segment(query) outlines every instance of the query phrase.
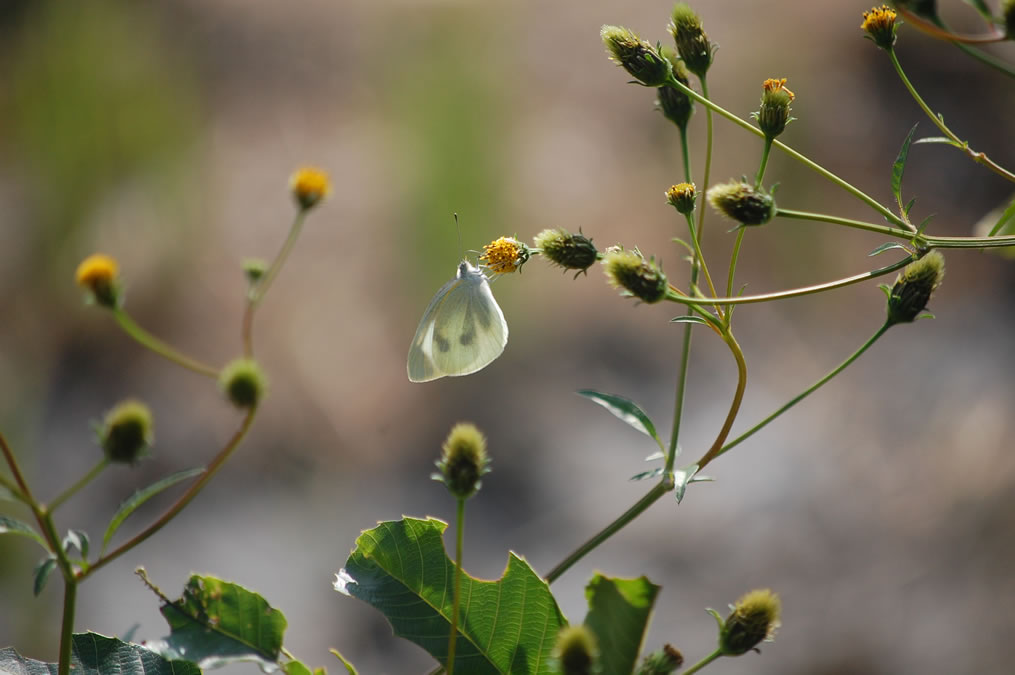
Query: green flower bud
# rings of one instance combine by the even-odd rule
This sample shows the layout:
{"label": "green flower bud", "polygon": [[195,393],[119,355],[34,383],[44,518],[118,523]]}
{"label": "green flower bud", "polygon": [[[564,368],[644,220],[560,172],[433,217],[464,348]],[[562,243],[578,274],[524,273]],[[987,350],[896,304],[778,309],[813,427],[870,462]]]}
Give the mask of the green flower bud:
{"label": "green flower bud", "polygon": [[604,25],[601,30],[601,37],[608,50],[611,59],[621,66],[631,75],[644,85],[655,87],[661,86],[671,77],[672,69],[669,61],[661,56],[656,48],[649,43],[640,39],[633,31],[623,27]]}
{"label": "green flower bud", "polygon": [[264,397],[267,387],[266,376],[256,361],[246,358],[238,358],[226,365],[222,370],[219,376],[219,386],[227,398],[238,408],[247,409],[256,407]]}
{"label": "green flower bud", "polygon": [[898,276],[892,288],[888,290],[887,286],[882,287],[888,295],[887,314],[890,325],[913,322],[923,312],[933,293],[941,283],[944,275],[944,256],[935,250],[906,266]]}
{"label": "green flower bud", "polygon": [[712,206],[723,215],[744,225],[761,225],[767,223],[775,215],[776,207],[774,199],[770,194],[743,181],[732,181],[728,183],[715,185],[707,191],[707,197]]}
{"label": "green flower bud", "polygon": [[603,259],[604,270],[609,282],[626,296],[635,297],[650,304],[664,300],[668,291],[668,282],[662,271],[653,260],[645,260],[641,253],[617,248],[607,252]]}
{"label": "green flower bud", "polygon": [[77,268],[75,276],[77,284],[89,291],[93,300],[99,305],[111,309],[119,307],[121,299],[121,288],[119,278],[119,263],[113,258],[104,254],[93,254],[82,261]]}
{"label": "green flower bud", "polygon": [[676,208],[679,213],[686,215],[693,212],[695,208],[696,198],[696,188],[694,184],[684,182],[672,186],[666,193],[667,203]]}
{"label": "green flower bud", "polygon": [[[693,112],[694,100],[680,90],[670,86],[663,86],[658,89],[657,105],[664,115],[668,119],[681,129],[686,129]],[[686,86],[690,86],[688,71],[684,63],[672,49],[661,47],[660,54],[670,62],[674,79]]]}
{"label": "green flower bud", "polygon": [[646,656],[634,675],[669,675],[679,669],[684,662],[684,658],[681,652],[667,643],[663,648]]}
{"label": "green flower bud", "polygon": [[688,4],[681,2],[675,5],[671,15],[671,22],[668,28],[674,39],[680,57],[686,65],[687,70],[699,77],[704,77],[713,61],[716,46],[709,42],[700,18]]}
{"label": "green flower bud", "polygon": [[596,638],[590,629],[583,625],[564,626],[558,633],[556,642],[552,654],[559,667],[559,672],[563,675],[589,675],[600,672],[599,665],[599,651]]}
{"label": "green flower bud", "polygon": [[769,140],[780,135],[788,123],[796,118],[790,117],[790,104],[795,98],[793,92],[785,88],[786,78],[780,79],[768,79],[764,81],[760,108],[758,112],[752,113],[752,117],[757,120],[761,129]]}
{"label": "green flower bud", "polygon": [[242,266],[244,274],[251,285],[257,284],[267,271],[268,267],[268,263],[264,260],[259,258],[249,258],[242,261]]}
{"label": "green flower bud", "polygon": [[99,442],[108,460],[117,463],[134,464],[147,453],[154,441],[152,415],[147,405],[132,399],[120,403],[107,413],[102,426],[98,429]]}
{"label": "green flower bud", "polygon": [[739,656],[754,648],[763,640],[771,641],[780,622],[781,603],[778,596],[768,589],[752,590],[740,598],[733,607],[731,613],[726,619],[720,631],[719,647],[724,656]]}
{"label": "green flower bud", "polygon": [[863,13],[863,21],[860,27],[867,33],[866,37],[872,40],[878,47],[887,51],[893,49],[896,39],[898,25],[896,21],[897,13],[886,5],[882,5],[880,8],[874,7],[870,10]]}
{"label": "green flower bud", "polygon": [[486,451],[486,439],[477,427],[469,423],[458,423],[452,429],[443,445],[441,458],[436,464],[440,472],[433,474],[432,478],[444,483],[450,493],[458,499],[468,499],[481,488],[481,477],[490,471],[489,466],[490,461]]}
{"label": "green flower bud", "polygon": [[574,234],[560,228],[544,230],[535,236],[533,240],[534,247],[539,250],[548,261],[567,270],[576,270],[580,273],[585,272],[600,256],[591,239],[580,233]]}

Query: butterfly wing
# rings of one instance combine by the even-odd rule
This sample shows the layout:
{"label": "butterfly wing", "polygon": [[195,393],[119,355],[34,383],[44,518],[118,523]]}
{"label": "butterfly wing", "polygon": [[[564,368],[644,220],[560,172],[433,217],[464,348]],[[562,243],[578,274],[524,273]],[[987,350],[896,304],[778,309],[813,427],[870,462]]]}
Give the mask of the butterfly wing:
{"label": "butterfly wing", "polygon": [[410,381],[418,382],[428,381],[444,376],[458,376],[473,373],[485,367],[502,353],[507,342],[508,328],[502,312],[494,298],[486,278],[480,270],[467,263],[461,263],[458,276],[439,290],[425,312],[410,347],[407,369]]}

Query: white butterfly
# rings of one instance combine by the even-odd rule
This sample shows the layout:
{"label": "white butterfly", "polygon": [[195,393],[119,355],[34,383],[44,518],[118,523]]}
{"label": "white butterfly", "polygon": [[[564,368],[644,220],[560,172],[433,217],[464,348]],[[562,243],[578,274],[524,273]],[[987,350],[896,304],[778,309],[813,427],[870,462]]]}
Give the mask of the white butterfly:
{"label": "white butterfly", "polygon": [[487,277],[481,269],[464,260],[458,266],[456,278],[445,284],[435,295],[426,309],[417,329],[408,353],[407,370],[409,381],[424,382],[447,376],[461,376],[479,371],[498,357],[507,345],[508,327],[502,311],[494,299]]}

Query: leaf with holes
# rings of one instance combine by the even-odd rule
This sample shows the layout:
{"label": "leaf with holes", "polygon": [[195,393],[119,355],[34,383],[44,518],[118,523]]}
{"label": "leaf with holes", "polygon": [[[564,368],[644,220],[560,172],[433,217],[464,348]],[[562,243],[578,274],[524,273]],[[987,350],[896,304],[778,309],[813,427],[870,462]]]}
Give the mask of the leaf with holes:
{"label": "leaf with holes", "polygon": [[[114,672],[120,675],[201,675],[198,666],[188,661],[169,661],[146,647],[93,633],[73,634],[71,645],[71,671],[76,675],[107,675]],[[12,647],[0,649],[0,672],[27,675],[52,675],[58,671],[57,663],[47,663],[23,657]]]}
{"label": "leaf with holes", "polygon": [[[446,666],[452,612],[455,566],[445,553],[443,537],[447,524],[432,517],[424,520],[406,517],[397,521],[385,521],[361,534],[343,569],[337,575],[335,590],[363,600],[383,613],[391,624],[395,634],[417,644]],[[567,624],[544,580],[521,558],[511,553],[503,576],[495,581],[480,580],[463,573],[454,671],[474,675],[556,673],[549,662],[557,631]]]}
{"label": "leaf with holes", "polygon": [[601,657],[601,667],[603,673],[629,673],[633,671],[642,646],[655,600],[660,588],[644,577],[633,579],[611,578],[596,574],[588,584],[585,593],[590,608],[583,623],[596,635]]}

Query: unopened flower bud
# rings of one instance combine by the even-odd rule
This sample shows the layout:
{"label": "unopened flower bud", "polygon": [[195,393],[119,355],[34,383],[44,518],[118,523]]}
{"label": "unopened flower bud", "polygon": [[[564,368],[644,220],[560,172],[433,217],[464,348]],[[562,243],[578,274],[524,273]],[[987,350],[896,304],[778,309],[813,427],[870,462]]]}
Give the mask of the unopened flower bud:
{"label": "unopened flower bud", "polygon": [[148,407],[139,401],[130,399],[120,403],[108,412],[98,432],[100,444],[108,460],[117,463],[134,464],[148,452],[154,440],[152,415]]}
{"label": "unopened flower bud", "polygon": [[559,672],[563,675],[589,675],[599,672],[599,651],[596,637],[589,628],[584,625],[573,625],[562,628],[558,633],[552,655],[558,666]]}
{"label": "unopened flower bud", "polygon": [[602,262],[606,276],[612,285],[621,290],[622,295],[637,298],[648,304],[659,302],[666,297],[668,290],[668,281],[659,266],[652,260],[647,260],[637,251],[615,249],[605,255]]}
{"label": "unopened flower bud", "polygon": [[724,656],[740,656],[753,648],[763,640],[771,641],[780,623],[781,603],[778,596],[769,589],[761,589],[748,592],[738,600],[720,630],[719,647]]}
{"label": "unopened flower bud", "polygon": [[591,239],[580,233],[574,234],[560,228],[545,229],[534,237],[533,244],[547,260],[567,270],[576,270],[580,273],[586,271],[600,256]]}
{"label": "unopened flower bud", "polygon": [[646,656],[634,675],[669,675],[679,669],[682,665],[684,661],[684,657],[680,651],[671,645],[666,644],[663,648]]}
{"label": "unopened flower bud", "polygon": [[268,267],[268,263],[264,260],[259,258],[249,258],[242,261],[242,266],[244,274],[251,285],[257,284],[267,271]]}
{"label": "unopened flower bud", "polygon": [[490,471],[489,466],[490,461],[486,449],[486,439],[477,427],[469,423],[458,423],[452,429],[443,445],[441,458],[436,464],[440,472],[432,475],[434,479],[444,483],[450,493],[458,499],[468,499],[480,489],[482,476]]}
{"label": "unopened flower bud", "polygon": [[775,215],[776,207],[774,199],[770,194],[743,181],[732,181],[728,183],[714,185],[707,193],[707,197],[712,206],[723,215],[744,225],[761,225],[767,223]]}
{"label": "unopened flower bud", "polygon": [[666,193],[667,203],[676,208],[679,213],[686,215],[691,213],[695,210],[696,196],[696,189],[693,183],[684,182],[672,186]]}
{"label": "unopened flower bud", "polygon": [[[681,129],[686,129],[693,112],[694,100],[682,91],[672,86],[665,85],[659,87],[657,103],[664,116]],[[686,86],[690,86],[688,71],[684,63],[673,49],[662,47],[659,51],[663,57],[670,61],[674,79]]]}
{"label": "unopened flower bud", "polygon": [[601,37],[610,55],[610,58],[643,84],[647,86],[657,87],[663,85],[671,75],[672,68],[669,61],[661,56],[656,48],[648,42],[642,40],[632,31],[623,27],[604,25],[601,30]]}
{"label": "unopened flower bud", "polygon": [[219,386],[227,398],[238,408],[247,409],[256,407],[264,397],[267,387],[267,379],[257,362],[252,359],[244,358],[238,358],[226,365],[222,370],[219,376]]}
{"label": "unopened flower bud", "polygon": [[898,26],[896,22],[897,13],[886,5],[883,5],[879,8],[874,6],[871,10],[863,12],[863,21],[860,27],[867,33],[866,37],[872,40],[878,47],[887,51],[893,49],[895,43]]}
{"label": "unopened flower bud", "polygon": [[528,261],[531,253],[526,245],[514,238],[508,237],[502,237],[484,246],[483,252],[480,258],[486,268],[497,274],[510,273],[520,269],[523,264]]}
{"label": "unopened flower bud", "polygon": [[119,266],[116,260],[108,255],[100,254],[93,254],[82,261],[77,268],[75,277],[77,284],[88,290],[91,296],[98,305],[108,308],[115,308],[120,302]]}
{"label": "unopened flower bud", "polygon": [[898,276],[892,288],[883,287],[888,295],[887,314],[890,325],[913,322],[925,309],[933,293],[941,283],[944,275],[944,256],[935,250],[906,266]]}
{"label": "unopened flower bud", "polygon": [[794,93],[785,87],[786,79],[768,79],[764,81],[760,108],[758,112],[752,113],[752,117],[758,121],[760,128],[769,140],[780,135],[788,123],[796,118],[790,117],[791,108],[790,104],[795,98]]}
{"label": "unopened flower bud", "polygon": [[302,210],[308,210],[331,194],[331,186],[329,176],[325,171],[312,167],[304,167],[293,173],[290,179],[290,188],[294,198]]}
{"label": "unopened flower bud", "polygon": [[687,70],[699,77],[704,77],[712,63],[716,47],[709,40],[703,29],[702,21],[698,15],[688,4],[681,2],[675,5],[671,15],[671,22],[668,28],[673,37],[680,57],[686,65]]}

